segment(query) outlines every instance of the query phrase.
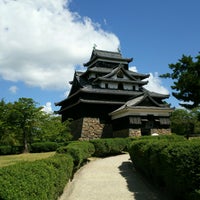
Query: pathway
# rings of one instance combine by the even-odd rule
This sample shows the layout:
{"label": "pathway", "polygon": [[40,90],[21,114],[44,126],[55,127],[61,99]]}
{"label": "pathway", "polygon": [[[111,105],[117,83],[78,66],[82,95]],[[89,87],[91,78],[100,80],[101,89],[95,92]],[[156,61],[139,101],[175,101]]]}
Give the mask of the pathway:
{"label": "pathway", "polygon": [[160,194],[149,184],[135,171],[127,153],[122,155],[94,160],[89,163],[81,168],[75,175],[72,182],[68,183],[65,189],[63,194],[59,200],[167,200],[164,196]]}

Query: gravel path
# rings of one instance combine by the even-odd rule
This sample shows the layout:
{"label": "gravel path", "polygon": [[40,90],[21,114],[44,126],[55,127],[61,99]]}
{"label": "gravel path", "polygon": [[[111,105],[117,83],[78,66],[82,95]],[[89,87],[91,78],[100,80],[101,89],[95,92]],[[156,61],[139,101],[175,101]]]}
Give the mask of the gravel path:
{"label": "gravel path", "polygon": [[75,175],[72,182],[68,183],[65,189],[63,194],[59,200],[167,200],[164,195],[160,194],[149,184],[135,171],[129,158],[128,154],[122,155],[100,159],[95,160],[82,167]]}

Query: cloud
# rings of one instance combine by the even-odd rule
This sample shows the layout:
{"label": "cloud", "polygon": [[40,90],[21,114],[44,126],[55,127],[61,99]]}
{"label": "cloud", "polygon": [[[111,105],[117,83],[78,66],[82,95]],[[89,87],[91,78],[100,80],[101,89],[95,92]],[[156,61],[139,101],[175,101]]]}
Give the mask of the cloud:
{"label": "cloud", "polygon": [[138,72],[137,69],[137,67],[135,66],[131,66],[130,65],[129,70],[134,72]]}
{"label": "cloud", "polygon": [[96,44],[98,49],[115,50],[119,47],[119,39],[112,33],[104,31],[99,24],[95,23],[88,17],[82,17],[77,13],[71,12],[68,8],[70,0],[35,0],[17,1],[5,0],[0,2],[0,11],[1,15],[0,26],[0,49],[1,53],[0,58],[0,75],[3,79],[13,81],[22,81],[28,85],[45,89],[66,89],[68,81],[72,79],[74,71],[75,65],[81,65],[89,60],[93,45]]}
{"label": "cloud", "polygon": [[18,89],[18,87],[16,86],[11,86],[9,89],[9,90],[12,94],[16,94]]}
{"label": "cloud", "polygon": [[47,102],[46,105],[44,105],[42,110],[47,113],[49,114],[53,114],[53,111],[51,102]]}
{"label": "cloud", "polygon": [[159,93],[164,94],[169,94],[169,91],[163,86],[162,85],[161,79],[159,77],[157,72],[153,73],[155,74],[151,73],[150,72],[150,76],[147,80],[149,81],[147,85],[143,87],[150,91]]}

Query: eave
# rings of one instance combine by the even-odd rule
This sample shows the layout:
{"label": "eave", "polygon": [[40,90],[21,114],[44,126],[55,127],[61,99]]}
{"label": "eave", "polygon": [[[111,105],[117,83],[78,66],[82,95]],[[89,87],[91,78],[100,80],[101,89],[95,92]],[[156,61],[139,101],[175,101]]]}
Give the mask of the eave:
{"label": "eave", "polygon": [[126,102],[122,101],[121,102],[119,101],[113,101],[97,100],[92,100],[80,98],[78,101],[73,104],[71,104],[68,106],[56,112],[60,114],[61,114],[65,111],[70,109],[82,103],[87,104],[95,104],[110,105],[117,105],[121,106]]}
{"label": "eave", "polygon": [[156,116],[169,117],[170,115],[170,114],[175,110],[171,108],[155,107],[139,106],[133,107],[128,107],[128,106],[120,110],[116,110],[108,114],[110,115],[112,119],[116,119],[128,116],[143,116],[152,115]]}
{"label": "eave", "polygon": [[118,63],[127,64],[131,62],[132,62],[133,58],[115,58],[101,57],[97,57],[91,60],[86,63],[82,64],[86,67],[89,67],[93,65],[95,62],[100,61],[107,62]]}
{"label": "eave", "polygon": [[98,78],[93,81],[96,82],[100,81],[111,82],[115,82],[120,83],[118,82],[123,83],[129,83],[134,84],[145,85],[149,82],[147,81],[142,81],[130,80],[126,79],[128,80],[124,79],[113,79],[101,77],[98,77]]}

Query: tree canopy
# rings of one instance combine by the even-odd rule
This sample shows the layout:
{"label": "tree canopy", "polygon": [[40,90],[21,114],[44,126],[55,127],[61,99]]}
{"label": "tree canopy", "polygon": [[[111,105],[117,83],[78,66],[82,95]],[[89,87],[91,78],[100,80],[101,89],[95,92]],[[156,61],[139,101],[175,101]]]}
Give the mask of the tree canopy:
{"label": "tree canopy", "polygon": [[37,103],[33,99],[29,98],[20,98],[13,103],[7,103],[2,99],[0,102],[0,145],[22,145],[24,148],[24,152],[28,152],[28,145],[34,142],[65,142],[70,140],[71,136],[69,126],[69,121],[64,122],[66,123],[61,123],[61,119],[60,116],[52,115],[46,113],[42,111],[42,107],[37,107]]}
{"label": "tree canopy", "polygon": [[200,51],[199,54],[194,58],[190,56],[187,56],[183,55],[181,59],[179,59],[177,63],[173,64],[169,64],[169,68],[173,71],[170,73],[168,73],[160,75],[160,77],[165,78],[170,78],[174,81],[172,86],[170,87],[175,91],[171,93],[175,98],[181,101],[180,105],[186,108],[191,109],[199,106],[200,104]]}
{"label": "tree canopy", "polygon": [[172,132],[177,134],[180,135],[184,135],[188,137],[189,135],[196,134],[200,134],[200,107],[198,107],[191,110],[181,109],[177,109],[172,113],[171,120],[171,126]]}

